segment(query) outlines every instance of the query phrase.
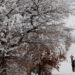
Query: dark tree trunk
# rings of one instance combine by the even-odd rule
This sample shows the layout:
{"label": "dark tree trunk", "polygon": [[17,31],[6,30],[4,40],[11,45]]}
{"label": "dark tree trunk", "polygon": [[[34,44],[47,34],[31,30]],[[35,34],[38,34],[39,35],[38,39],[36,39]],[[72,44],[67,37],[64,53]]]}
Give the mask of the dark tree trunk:
{"label": "dark tree trunk", "polygon": [[41,75],[41,65],[39,63],[38,68],[39,66],[38,71],[38,75]]}
{"label": "dark tree trunk", "polygon": [[1,71],[0,75],[7,75],[6,68],[6,60],[4,56],[4,52],[3,55],[0,66],[2,70],[2,73]]}
{"label": "dark tree trunk", "polygon": [[27,75],[31,75],[31,72],[27,72]]}

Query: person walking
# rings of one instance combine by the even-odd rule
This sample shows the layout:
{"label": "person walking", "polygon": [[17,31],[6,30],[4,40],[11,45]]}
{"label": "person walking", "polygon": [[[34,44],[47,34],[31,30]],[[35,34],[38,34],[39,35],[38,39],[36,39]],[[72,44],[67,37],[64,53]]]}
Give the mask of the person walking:
{"label": "person walking", "polygon": [[71,59],[72,67],[72,71],[75,72],[75,57],[71,55]]}
{"label": "person walking", "polygon": [[73,72],[75,72],[75,60],[72,61]]}

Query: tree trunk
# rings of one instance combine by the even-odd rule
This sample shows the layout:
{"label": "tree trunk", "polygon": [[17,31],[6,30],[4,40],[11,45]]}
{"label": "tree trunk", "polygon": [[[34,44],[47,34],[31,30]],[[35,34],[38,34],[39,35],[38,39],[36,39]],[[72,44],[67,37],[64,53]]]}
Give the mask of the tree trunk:
{"label": "tree trunk", "polygon": [[39,63],[38,68],[39,66],[38,71],[38,75],[41,75],[41,65]]}
{"label": "tree trunk", "polygon": [[27,75],[31,75],[31,72],[27,72]]}
{"label": "tree trunk", "polygon": [[6,68],[6,61],[4,56],[4,52],[3,55],[2,60],[0,66],[2,70],[1,74],[0,75],[7,75]]}

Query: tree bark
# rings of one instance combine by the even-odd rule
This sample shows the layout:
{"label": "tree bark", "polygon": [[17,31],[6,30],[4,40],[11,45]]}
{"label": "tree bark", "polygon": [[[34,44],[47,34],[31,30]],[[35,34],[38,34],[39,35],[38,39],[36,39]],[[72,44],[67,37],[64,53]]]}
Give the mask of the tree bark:
{"label": "tree bark", "polygon": [[6,68],[6,61],[4,56],[4,52],[3,55],[1,64],[1,67],[2,71],[0,75],[7,75]]}
{"label": "tree bark", "polygon": [[40,64],[38,65],[39,69],[38,67],[39,71],[38,69],[38,75],[41,75],[41,65]]}
{"label": "tree bark", "polygon": [[31,72],[28,72],[27,75],[31,75]]}

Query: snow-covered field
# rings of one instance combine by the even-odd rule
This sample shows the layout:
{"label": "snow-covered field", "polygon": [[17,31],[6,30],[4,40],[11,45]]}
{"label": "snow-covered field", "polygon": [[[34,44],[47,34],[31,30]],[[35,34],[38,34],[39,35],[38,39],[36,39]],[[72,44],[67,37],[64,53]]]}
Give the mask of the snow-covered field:
{"label": "snow-covered field", "polygon": [[[60,67],[59,71],[58,71],[54,69],[53,71],[53,75],[75,75],[75,72],[72,72],[71,62],[70,57],[72,55],[74,55],[75,57],[75,43],[73,42],[71,46],[69,51],[66,56],[67,58],[67,60],[61,63],[60,62]],[[67,26],[75,29],[75,19],[75,15],[70,15],[65,21]],[[73,32],[72,30],[72,34],[73,40],[75,41],[75,30]],[[75,9],[75,6],[74,7]]]}

